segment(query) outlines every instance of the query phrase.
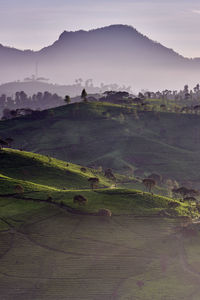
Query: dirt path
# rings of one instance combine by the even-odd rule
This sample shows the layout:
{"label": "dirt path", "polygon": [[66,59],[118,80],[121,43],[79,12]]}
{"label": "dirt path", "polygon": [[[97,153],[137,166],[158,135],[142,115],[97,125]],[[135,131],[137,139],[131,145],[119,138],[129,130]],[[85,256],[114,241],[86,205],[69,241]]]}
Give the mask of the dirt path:
{"label": "dirt path", "polygon": [[14,233],[8,233],[11,235],[11,239],[7,249],[0,255],[0,260],[13,248],[14,242],[14,235],[15,237]]}
{"label": "dirt path", "polygon": [[186,251],[180,236],[178,236],[178,242],[180,257],[180,261],[181,265],[184,270],[185,271],[189,273],[199,279],[200,282],[200,272],[197,271],[188,263],[187,258]]}

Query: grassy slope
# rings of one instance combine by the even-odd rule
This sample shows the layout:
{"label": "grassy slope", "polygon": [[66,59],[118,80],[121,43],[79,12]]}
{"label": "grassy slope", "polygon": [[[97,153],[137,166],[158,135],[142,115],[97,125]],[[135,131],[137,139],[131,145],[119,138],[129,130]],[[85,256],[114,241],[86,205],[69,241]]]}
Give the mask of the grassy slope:
{"label": "grassy slope", "polygon": [[[139,112],[139,121],[134,115],[133,110],[122,107],[118,105],[113,105],[98,103],[81,103],[60,107],[42,112],[40,119],[32,120],[28,117],[8,121],[0,122],[0,136],[5,137],[12,136],[15,140],[14,147],[24,148],[30,151],[46,154],[68,161],[84,165],[93,165],[113,168],[117,172],[123,172],[131,174],[134,170],[138,169],[142,172],[157,172],[167,178],[173,178],[181,182],[190,180],[198,184],[199,178],[198,171],[200,167],[200,158],[199,154],[200,138],[198,130],[198,125],[200,121],[200,116],[168,113]],[[124,117],[119,117],[122,112]]]}
{"label": "grassy slope", "polygon": [[52,187],[61,188],[74,189],[89,188],[90,186],[88,180],[91,177],[98,176],[100,181],[100,186],[110,186],[111,182],[106,179],[101,173],[95,171],[88,168],[86,172],[82,172],[80,166],[70,163],[65,162],[52,158],[49,159],[47,156],[39,155],[34,153],[15,150],[9,149],[5,149],[2,151],[0,151],[0,159],[1,163],[0,167],[0,171],[3,175],[17,179],[29,181],[35,183]]}
{"label": "grassy slope", "polygon": [[[62,202],[71,207],[80,211],[96,213],[101,208],[110,209],[114,215],[120,215],[127,214],[141,216],[145,216],[156,215],[159,211],[168,209],[169,198],[155,195],[153,196],[147,193],[135,190],[119,189],[112,189],[97,190],[93,191],[89,190],[65,191],[54,188],[39,185],[6,177],[0,177],[0,187],[1,195],[3,194],[12,193],[16,184],[22,184],[25,190],[23,197],[28,198],[46,200],[50,195],[54,202],[58,203]],[[26,213],[44,206],[43,202],[39,203],[28,200],[17,199],[9,197],[0,197],[0,208],[1,206],[0,218],[5,218],[19,220],[27,219]],[[73,203],[73,197],[79,193],[88,199],[87,205],[83,207]],[[181,203],[179,208],[175,210],[170,210],[169,214],[184,215],[188,215],[188,205]],[[47,204],[47,206],[55,204]]]}
{"label": "grassy slope", "polygon": [[[169,198],[142,192],[137,190],[121,188],[115,189],[106,188],[102,189],[97,189],[93,191],[88,188],[87,178],[92,175],[90,170],[85,174],[80,173],[80,166],[70,164],[67,168],[67,175],[65,179],[66,166],[66,162],[59,161],[52,158],[51,162],[47,162],[47,158],[41,155],[14,150],[6,149],[1,150],[0,181],[0,195],[5,195],[5,197],[0,196],[0,226],[2,230],[8,225],[5,221],[15,225],[26,220],[29,215],[38,211],[46,205],[48,207],[54,205],[42,202],[34,202],[29,199],[44,200],[51,196],[54,202],[61,203],[61,201],[72,208],[87,212],[96,213],[101,208],[106,208],[111,210],[114,215],[128,214],[144,216],[145,215],[156,215],[159,211],[168,209]],[[180,207],[175,210],[168,211],[170,215],[188,215],[189,213],[187,204],[180,203]],[[73,203],[73,197],[78,194],[81,194],[87,198],[88,202],[86,206],[81,206]],[[17,184],[21,184],[24,188],[24,194],[17,199],[6,195],[15,193],[14,189]],[[101,184],[109,186],[110,182],[106,181],[102,175],[99,176]],[[60,188],[65,183],[69,188],[67,191]],[[24,167],[28,172],[24,177]],[[70,177],[69,172],[71,172],[73,180]],[[23,197],[28,199],[23,201]]]}

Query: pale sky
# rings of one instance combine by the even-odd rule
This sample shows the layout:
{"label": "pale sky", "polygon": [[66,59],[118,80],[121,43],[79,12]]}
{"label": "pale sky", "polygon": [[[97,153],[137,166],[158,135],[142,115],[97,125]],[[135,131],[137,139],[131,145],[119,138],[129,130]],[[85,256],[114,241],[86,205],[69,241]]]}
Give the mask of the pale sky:
{"label": "pale sky", "polygon": [[200,57],[200,0],[167,0],[169,1],[158,0],[68,0],[0,0],[0,43],[4,45],[11,46],[21,49],[31,49],[38,50],[54,42],[64,30],[75,30],[84,29],[86,30],[105,26],[113,24],[125,24],[133,26],[140,32],[168,47],[173,49],[183,55],[189,57]]}

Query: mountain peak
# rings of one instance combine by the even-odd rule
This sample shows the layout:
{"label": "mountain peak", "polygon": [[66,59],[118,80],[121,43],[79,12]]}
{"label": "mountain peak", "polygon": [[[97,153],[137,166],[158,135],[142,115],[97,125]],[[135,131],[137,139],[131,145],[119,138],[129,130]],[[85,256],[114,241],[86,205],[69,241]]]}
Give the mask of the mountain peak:
{"label": "mountain peak", "polygon": [[80,35],[85,33],[87,32],[83,30],[73,31],[65,31],[67,30],[63,31],[59,37],[59,40],[62,40],[70,36],[75,35]]}
{"label": "mountain peak", "polygon": [[119,24],[115,24],[111,25],[94,29],[88,30],[69,31],[63,31],[59,37],[58,41],[59,40],[63,40],[69,37],[74,36],[82,36],[85,34],[87,34],[99,32],[115,33],[119,33],[117,34],[124,33],[135,33],[139,34],[139,32],[133,27],[129,25]]}

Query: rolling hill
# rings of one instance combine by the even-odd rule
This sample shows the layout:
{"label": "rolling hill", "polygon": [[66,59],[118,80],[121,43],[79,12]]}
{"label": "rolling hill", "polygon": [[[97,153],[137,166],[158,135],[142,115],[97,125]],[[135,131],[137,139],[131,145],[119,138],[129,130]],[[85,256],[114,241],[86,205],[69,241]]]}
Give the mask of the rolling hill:
{"label": "rolling hill", "polygon": [[[67,85],[63,85],[53,84],[45,82],[43,82],[39,80],[31,80],[29,81],[18,81],[5,83],[0,85],[0,95],[4,94],[10,97],[14,95],[15,95],[16,92],[23,91],[29,96],[31,96],[36,93],[39,92],[45,93],[43,92],[47,91],[53,94],[55,93],[64,98],[66,94],[71,96],[72,97],[76,97],[74,96],[80,95],[83,88],[83,86],[79,84]],[[92,86],[87,86],[86,88],[88,93],[96,93],[100,92],[101,88]],[[104,87],[103,92],[105,89]]]}
{"label": "rolling hill", "polygon": [[90,167],[112,168],[115,172],[143,177],[152,173],[157,173],[161,175],[164,180],[169,179],[177,180],[181,184],[191,185],[199,188],[199,173],[200,163],[199,154],[200,138],[198,128],[200,117],[199,115],[186,114],[179,114],[163,112],[161,113],[140,111],[136,117],[134,108],[129,108],[118,105],[114,105],[103,103],[77,103],[40,112],[35,116],[28,116],[0,122],[0,136],[3,138],[10,137],[14,138],[14,142],[13,147],[42,154],[49,155],[63,160]]}
{"label": "rolling hill", "polygon": [[[161,300],[159,295],[154,297],[154,291],[160,288],[158,284],[162,284],[162,293],[167,297],[172,293],[178,299],[191,294],[195,289],[195,296],[199,293],[198,281],[192,280],[194,275],[198,276],[199,231],[197,226],[193,229],[189,228],[190,217],[199,217],[198,213],[190,204],[133,189],[111,188],[88,189],[86,180],[94,171],[89,169],[83,175],[79,166],[34,153],[8,149],[0,149],[0,260],[0,286],[1,296],[5,299],[65,299],[67,294],[74,298],[97,299],[114,299],[114,295],[123,295],[119,298],[134,296],[147,300],[153,297],[157,300]],[[81,195],[88,199],[86,205],[79,205],[73,201],[74,195]],[[103,208],[113,212],[111,217],[99,216],[98,212]],[[95,171],[102,185],[109,184],[101,173]],[[182,282],[191,282],[190,287],[182,288]],[[23,187],[23,191],[17,193],[15,188],[19,185]],[[69,188],[65,190],[59,187],[64,185]],[[87,289],[82,288],[83,281]],[[172,202],[176,207],[171,207]]]}
{"label": "rolling hill", "polygon": [[[117,188],[113,188],[113,182],[109,180],[100,172],[88,169],[82,173],[79,166],[41,155],[17,150],[3,149],[0,152],[0,158],[1,162],[0,169],[0,206],[5,208],[1,209],[0,218],[3,228],[8,224],[17,225],[17,219],[21,223],[23,219],[30,215],[31,211],[44,206],[44,204],[58,207],[82,214],[96,214],[102,208],[111,210],[113,214],[117,215],[130,214],[142,216],[149,215],[157,215],[164,210],[171,216],[185,215],[186,216],[190,214],[188,210],[189,204],[179,202],[176,208],[170,208],[169,204],[172,200],[169,198],[140,191],[133,189]],[[81,206],[73,202],[74,196],[80,194],[88,200],[87,205]],[[88,179],[95,176],[99,178],[99,184],[97,189],[91,190]],[[23,191],[17,191],[16,186],[23,186]],[[8,204],[11,209],[6,209]]]}

